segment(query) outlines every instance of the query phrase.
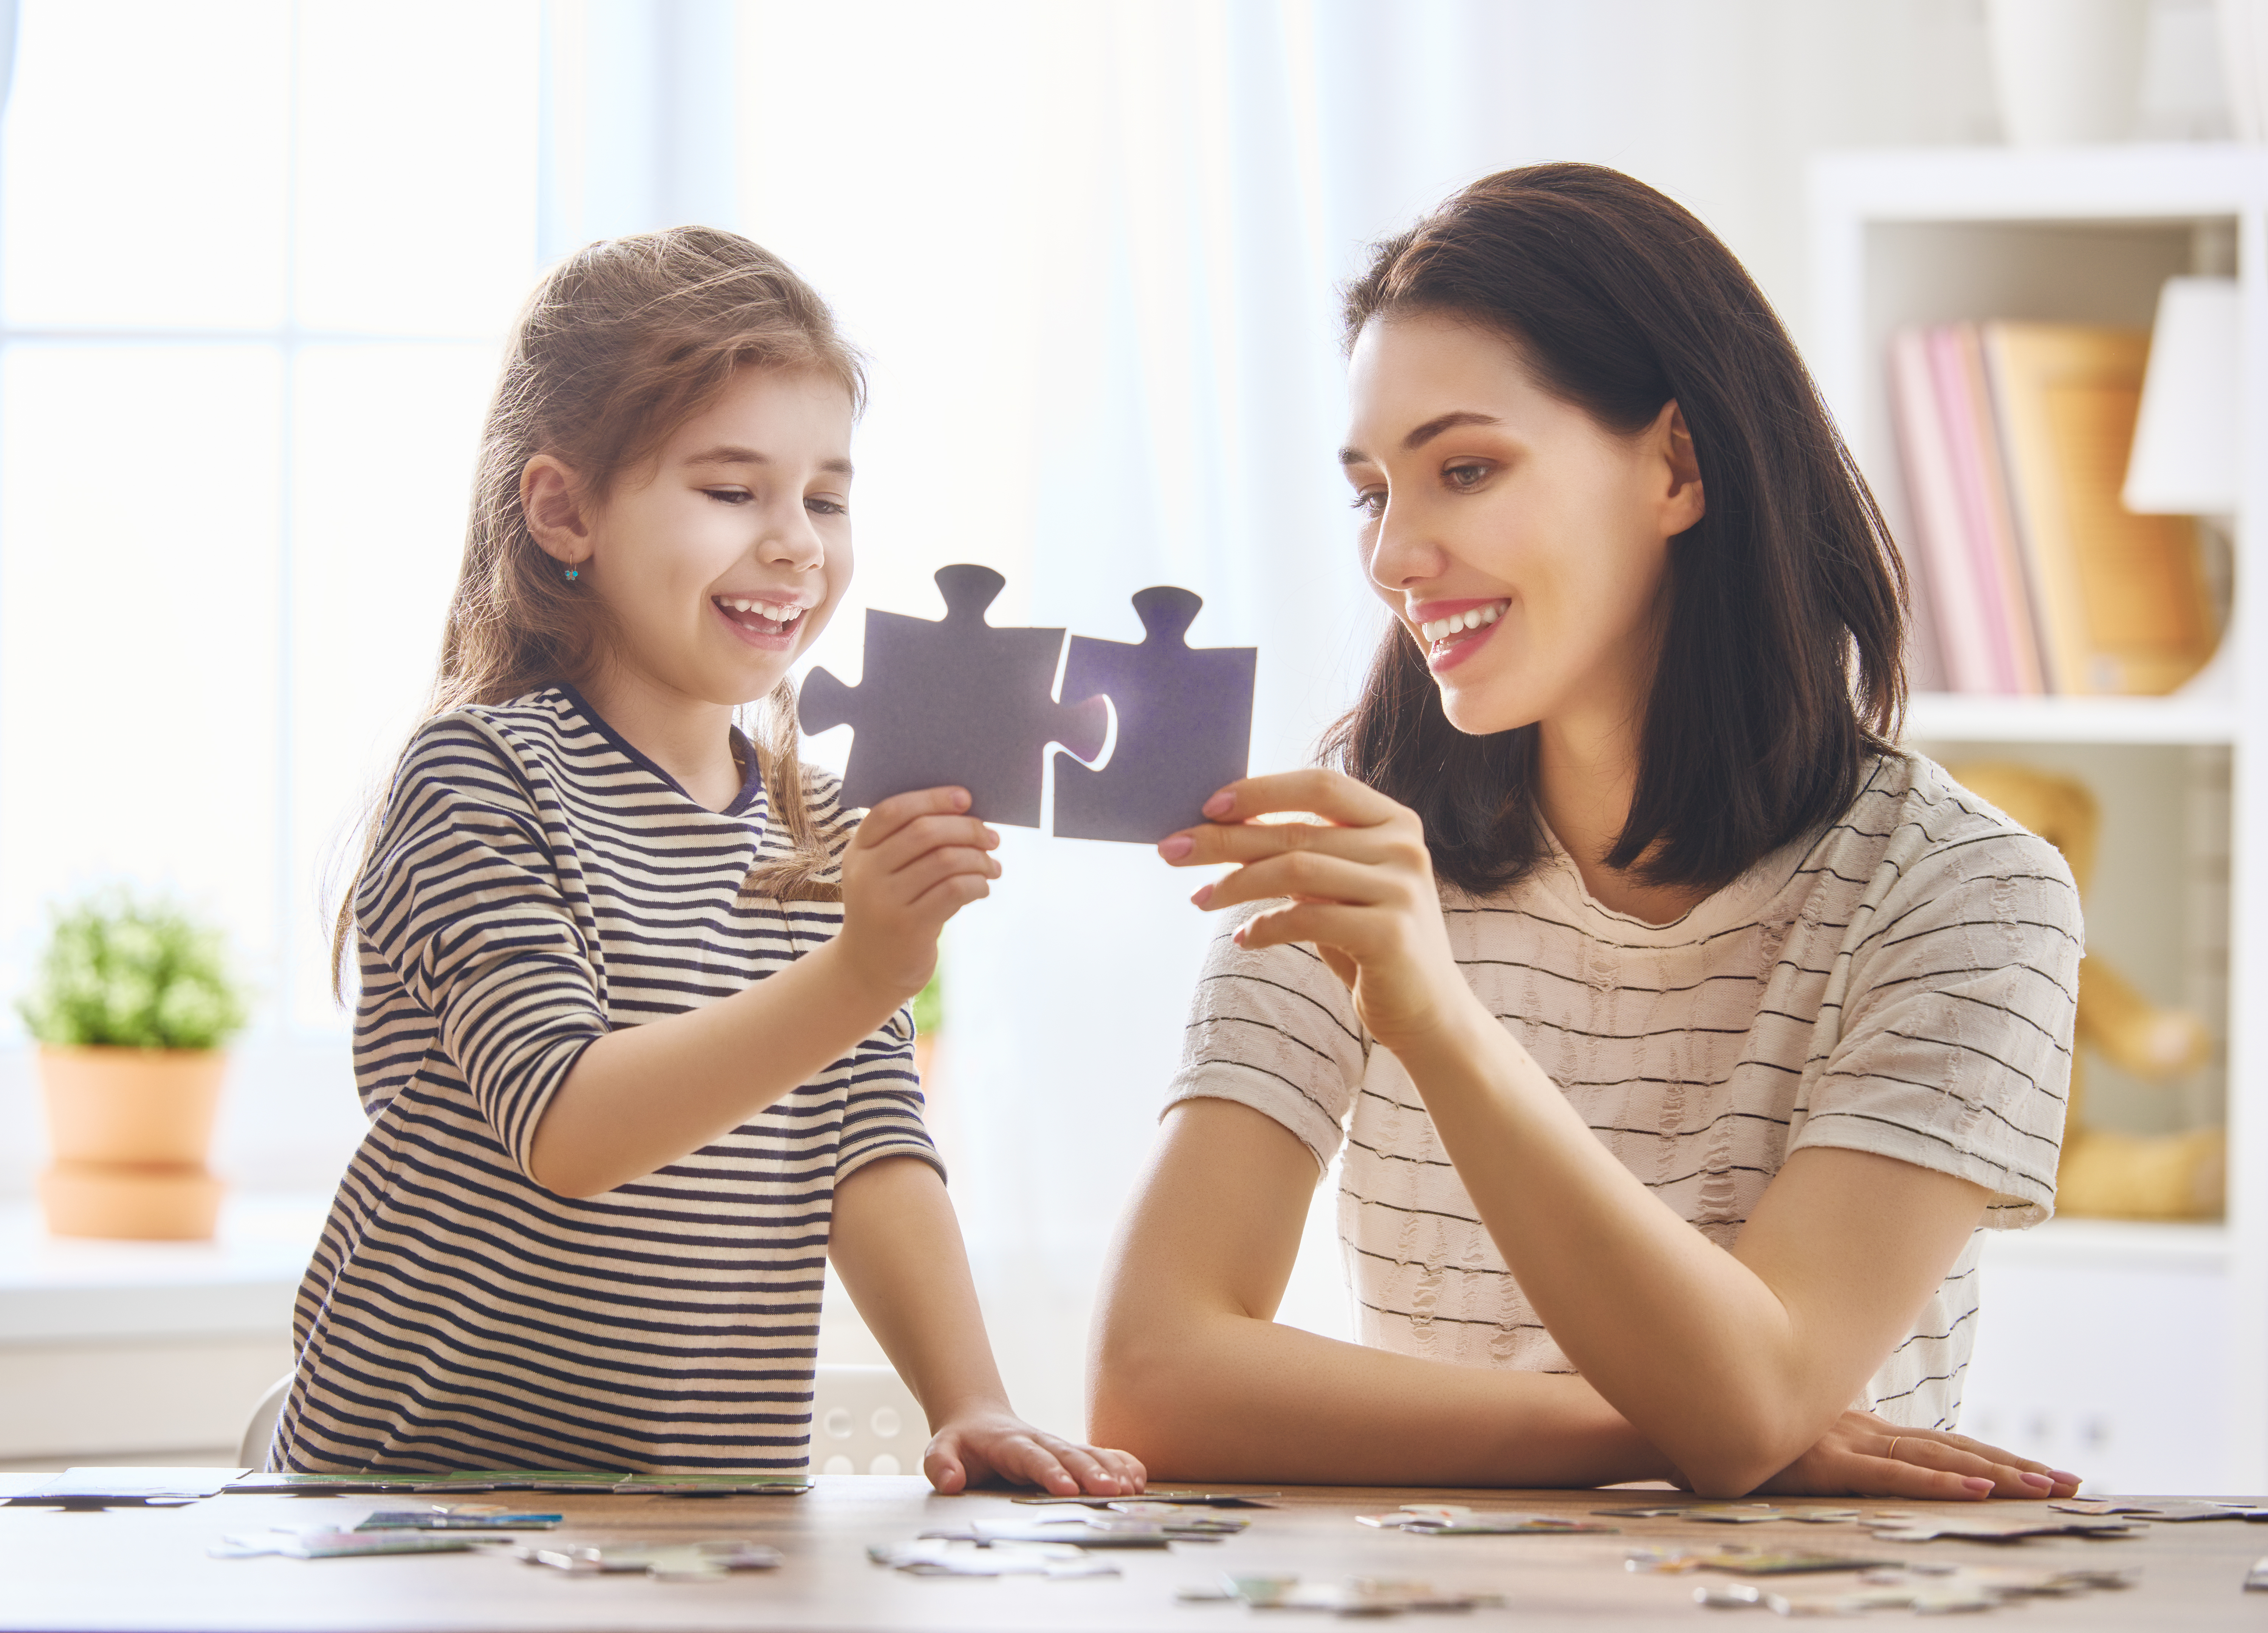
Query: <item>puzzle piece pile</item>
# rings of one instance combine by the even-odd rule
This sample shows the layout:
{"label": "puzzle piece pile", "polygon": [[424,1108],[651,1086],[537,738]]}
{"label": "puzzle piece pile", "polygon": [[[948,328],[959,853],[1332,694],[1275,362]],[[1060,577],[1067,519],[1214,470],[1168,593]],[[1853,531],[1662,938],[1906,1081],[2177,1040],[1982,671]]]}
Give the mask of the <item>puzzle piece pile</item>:
{"label": "puzzle piece pile", "polygon": [[[1040,827],[1044,763],[1056,747],[1055,835],[1068,837],[1151,842],[1203,820],[1202,802],[1247,771],[1257,651],[1249,648],[1189,649],[1185,634],[1204,603],[1194,592],[1167,585],[1144,589],[1131,599],[1147,634],[1138,644],[1072,636],[1065,657],[1064,629],[994,628],[984,614],[1006,581],[988,567],[956,563],[934,575],[948,610],[941,622],[873,610],[867,613],[862,679],[855,688],[824,669],[814,669],[803,684],[799,717],[807,733],[849,723],[855,733],[841,798],[846,807],[869,807],[895,794],[949,784],[969,791],[972,815],[993,823]],[[1064,666],[1060,702],[1055,693],[1058,659]]]}

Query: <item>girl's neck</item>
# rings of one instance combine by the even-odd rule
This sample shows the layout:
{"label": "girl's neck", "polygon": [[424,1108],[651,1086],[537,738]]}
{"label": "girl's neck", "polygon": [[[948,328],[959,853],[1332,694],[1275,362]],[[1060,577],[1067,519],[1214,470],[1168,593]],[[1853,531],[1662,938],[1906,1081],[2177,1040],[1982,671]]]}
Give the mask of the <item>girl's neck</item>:
{"label": "girl's neck", "polygon": [[1540,722],[1537,746],[1537,807],[1550,830],[1572,858],[1589,896],[1608,908],[1656,925],[1675,922],[1710,892],[1689,886],[1651,886],[1634,872],[1610,868],[1604,860],[1627,822],[1637,779],[1640,730],[1635,719],[1626,717]]}
{"label": "girl's neck", "polygon": [[678,783],[696,803],[712,811],[724,811],[739,798],[745,778],[732,753],[733,707],[690,698],[657,680],[615,664],[606,664],[577,683],[585,699],[614,732]]}

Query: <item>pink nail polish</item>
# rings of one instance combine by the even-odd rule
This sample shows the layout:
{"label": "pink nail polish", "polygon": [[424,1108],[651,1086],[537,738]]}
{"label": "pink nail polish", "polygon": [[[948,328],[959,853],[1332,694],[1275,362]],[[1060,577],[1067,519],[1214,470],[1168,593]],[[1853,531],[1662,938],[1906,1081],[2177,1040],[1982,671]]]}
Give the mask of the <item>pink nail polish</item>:
{"label": "pink nail polish", "polygon": [[1233,807],[1233,795],[1226,791],[1217,793],[1202,806],[1203,815],[1216,820],[1226,815]]}
{"label": "pink nail polish", "polygon": [[2083,1476],[2066,1471],[2051,1471],[2051,1476],[2056,1482],[2077,1485],[2083,1482]]}
{"label": "pink nail polish", "polygon": [[2055,1482],[2051,1475],[2024,1471],[2021,1475],[2021,1480],[2025,1484],[2043,1490],[2051,1490]]}
{"label": "pink nail polish", "polygon": [[1989,1492],[1994,1489],[1995,1482],[1983,1477],[1966,1477],[1962,1481],[1964,1486],[1972,1491]]}
{"label": "pink nail polish", "polygon": [[1177,861],[1189,855],[1195,849],[1194,841],[1187,835],[1175,835],[1161,842],[1158,848],[1161,857],[1169,862]]}
{"label": "pink nail polish", "polygon": [[1192,904],[1202,908],[1205,906],[1213,894],[1215,886],[1208,883],[1195,892],[1189,899]]}

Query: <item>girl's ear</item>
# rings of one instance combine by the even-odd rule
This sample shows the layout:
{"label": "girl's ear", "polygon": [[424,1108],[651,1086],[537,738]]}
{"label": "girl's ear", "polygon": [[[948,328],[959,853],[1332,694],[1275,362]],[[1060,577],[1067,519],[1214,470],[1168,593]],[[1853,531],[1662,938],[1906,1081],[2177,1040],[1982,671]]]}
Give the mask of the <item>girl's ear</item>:
{"label": "girl's ear", "polygon": [[1667,486],[1662,491],[1664,536],[1675,536],[1697,525],[1705,513],[1705,498],[1693,441],[1678,404],[1673,400],[1666,405],[1648,434],[1655,440],[1666,468]]}
{"label": "girl's ear", "polygon": [[564,565],[575,565],[589,558],[593,546],[580,486],[571,469],[550,454],[536,454],[526,462],[520,479],[520,500],[529,532],[541,548]]}

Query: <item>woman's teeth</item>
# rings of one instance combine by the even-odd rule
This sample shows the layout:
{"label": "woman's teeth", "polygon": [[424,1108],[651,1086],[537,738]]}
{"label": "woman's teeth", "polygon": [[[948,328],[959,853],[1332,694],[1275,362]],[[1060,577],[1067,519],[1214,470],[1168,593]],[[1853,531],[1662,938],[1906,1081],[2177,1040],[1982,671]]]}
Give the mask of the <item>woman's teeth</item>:
{"label": "woman's teeth", "polygon": [[1444,619],[1426,622],[1420,626],[1420,634],[1428,644],[1439,642],[1465,631],[1493,624],[1508,610],[1510,603],[1508,599],[1474,607]]}

